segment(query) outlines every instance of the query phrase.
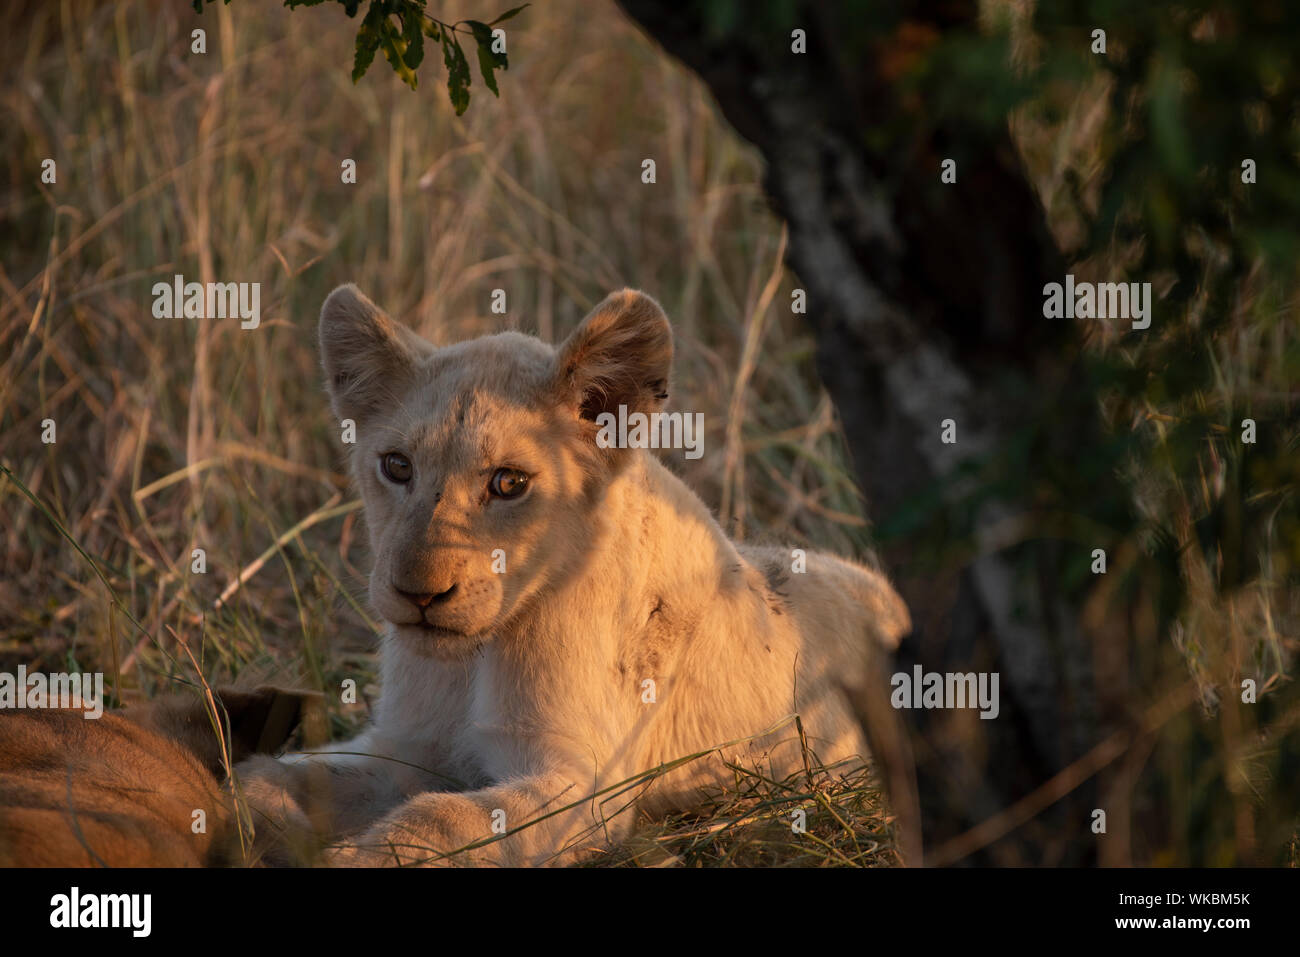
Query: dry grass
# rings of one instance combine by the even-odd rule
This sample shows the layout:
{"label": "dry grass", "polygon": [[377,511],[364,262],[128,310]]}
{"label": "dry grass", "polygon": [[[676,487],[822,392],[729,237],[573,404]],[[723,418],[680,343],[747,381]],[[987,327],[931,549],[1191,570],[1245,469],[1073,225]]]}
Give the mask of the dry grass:
{"label": "dry grass", "polygon": [[[559,339],[613,287],[639,285],[665,304],[679,335],[674,407],[705,412],[705,456],[674,464],[739,537],[767,536],[863,556],[868,536],[831,407],[812,370],[812,342],[789,307],[793,279],[782,267],[782,229],[763,201],[757,155],[723,127],[697,80],[668,62],[610,4],[538,3],[510,24],[511,63],[498,101],[476,84],[468,114],[456,118],[433,70],[413,94],[381,63],[355,88],[347,77],[356,23],[330,7],[292,13],[269,3],[213,5],[199,18],[177,3],[8,4],[0,53],[6,68],[0,295],[0,462],[17,481],[0,476],[0,664],[117,673],[123,697],[154,694],[177,677],[193,677],[183,642],[213,682],[249,672],[333,692],[350,676],[373,702],[376,623],[365,609],[365,539],[320,381],[314,326],[321,301],[332,286],[350,279],[437,344],[512,327]],[[157,320],[151,315],[153,283],[181,272],[190,281],[262,282],[262,327],[244,332],[234,320]],[[886,828],[878,795],[859,786],[842,804],[862,835]],[[367,704],[332,709],[331,732],[338,738],[365,722]],[[208,54],[189,53],[189,31],[207,29]],[[57,184],[38,183],[42,159],[57,160]],[[490,314],[492,289],[506,290],[508,314]],[[658,183],[641,184],[641,161],[656,159]],[[341,183],[340,162],[356,159],[357,184]],[[192,549],[206,550],[207,574],[191,573]],[[55,420],[57,442],[41,444],[42,419]],[[483,15],[476,4],[446,15]]]}
{"label": "dry grass", "polygon": [[[868,767],[837,768],[817,765],[778,781],[756,770],[728,763],[734,779],[726,789],[707,796],[696,810],[657,821],[646,821],[629,841],[588,861],[588,866],[882,867],[899,865],[893,817],[884,803],[880,785]],[[802,828],[798,840],[791,837],[795,826]]]}

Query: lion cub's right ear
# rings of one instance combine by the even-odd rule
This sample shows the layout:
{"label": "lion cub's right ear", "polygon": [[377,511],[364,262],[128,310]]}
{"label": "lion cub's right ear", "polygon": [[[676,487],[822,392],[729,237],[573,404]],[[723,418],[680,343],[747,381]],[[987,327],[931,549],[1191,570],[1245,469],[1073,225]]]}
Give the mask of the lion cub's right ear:
{"label": "lion cub's right ear", "polygon": [[402,386],[409,382],[421,357],[432,351],[432,346],[404,325],[394,321],[351,283],[336,288],[324,302],[320,316],[319,337],[323,365],[333,409],[337,417],[359,420],[396,402]]}

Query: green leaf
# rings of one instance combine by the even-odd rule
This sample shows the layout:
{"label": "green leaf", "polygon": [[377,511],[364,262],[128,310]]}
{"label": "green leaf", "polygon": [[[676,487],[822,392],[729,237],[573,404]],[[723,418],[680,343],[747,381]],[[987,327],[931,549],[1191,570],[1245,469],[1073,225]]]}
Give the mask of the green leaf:
{"label": "green leaf", "polygon": [[492,44],[494,39],[492,29],[488,24],[473,20],[468,20],[464,21],[470,28],[479,48],[480,62],[485,55],[491,59],[493,67],[499,69],[508,69],[508,61],[506,52],[497,53],[492,51]]}
{"label": "green leaf", "polygon": [[381,28],[384,21],[384,8],[382,4],[373,2],[368,10],[357,35],[352,79],[355,85],[368,69],[383,38]]}
{"label": "green leaf", "polygon": [[494,73],[495,69],[506,69],[508,65],[506,54],[493,52],[492,47],[493,40],[492,29],[488,24],[474,20],[466,20],[465,23],[469,26],[475,40],[480,71],[486,86],[496,96],[500,96]]}
{"label": "green leaf", "polygon": [[391,21],[385,18],[382,23],[382,37],[385,55],[395,71],[403,81],[413,90],[417,88],[418,78],[414,72],[404,60],[404,50],[406,42]]}
{"label": "green leaf", "polygon": [[406,8],[401,15],[403,24],[403,38],[405,42],[405,47],[402,52],[402,57],[406,65],[412,70],[417,70],[423,60],[424,52],[424,36],[422,28],[423,15],[415,8]]}
{"label": "green leaf", "polygon": [[449,97],[457,115],[462,115],[468,106],[470,74],[467,60],[454,35],[449,38],[447,31],[443,31],[442,42],[444,61],[448,71],[448,87]]}
{"label": "green leaf", "polygon": [[510,19],[532,4],[527,3],[514,8],[499,16],[488,25],[493,26]]}
{"label": "green leaf", "polygon": [[480,41],[477,45],[477,52],[480,71],[486,86],[494,95],[499,97],[499,92],[493,71],[498,66],[489,46],[484,46]]}

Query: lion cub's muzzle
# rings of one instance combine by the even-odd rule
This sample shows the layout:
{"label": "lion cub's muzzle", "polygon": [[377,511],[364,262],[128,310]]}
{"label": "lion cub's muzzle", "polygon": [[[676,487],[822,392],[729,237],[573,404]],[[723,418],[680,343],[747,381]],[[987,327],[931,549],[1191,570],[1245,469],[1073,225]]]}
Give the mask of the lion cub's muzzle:
{"label": "lion cub's muzzle", "polygon": [[449,588],[437,593],[414,592],[406,590],[394,584],[394,590],[400,595],[418,607],[422,614],[433,605],[445,604],[454,597],[458,589],[458,584],[452,584]]}
{"label": "lion cub's muzzle", "polygon": [[431,632],[446,630],[461,631],[466,617],[459,609],[453,606],[461,591],[458,583],[454,583],[440,592],[409,590],[393,583],[392,590],[410,605],[413,614],[419,618],[410,623]]}
{"label": "lion cub's muzzle", "polygon": [[410,587],[415,583],[391,581],[390,586],[394,601],[386,617],[395,624],[422,629],[435,639],[450,633],[466,636],[475,635],[491,627],[501,607],[500,589],[496,582],[471,578],[459,580],[440,590],[425,587]]}

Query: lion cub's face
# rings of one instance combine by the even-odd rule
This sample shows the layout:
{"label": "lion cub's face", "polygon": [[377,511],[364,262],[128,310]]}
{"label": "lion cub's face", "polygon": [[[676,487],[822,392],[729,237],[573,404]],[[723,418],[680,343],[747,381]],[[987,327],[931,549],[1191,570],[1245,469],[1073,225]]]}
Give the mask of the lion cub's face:
{"label": "lion cub's face", "polygon": [[395,321],[348,284],[331,293],[322,310],[319,338],[334,413],[357,424],[351,466],[364,500],[374,560],[370,580],[371,603],[399,637],[426,655],[456,658],[515,625],[538,594],[578,568],[599,517],[598,506],[606,485],[635,451],[597,447],[595,417],[625,404],[629,411],[656,411],[664,398],[671,360],[671,331],[656,302],[629,289],[605,299],[558,350],[531,336],[504,332],[438,349]]}

